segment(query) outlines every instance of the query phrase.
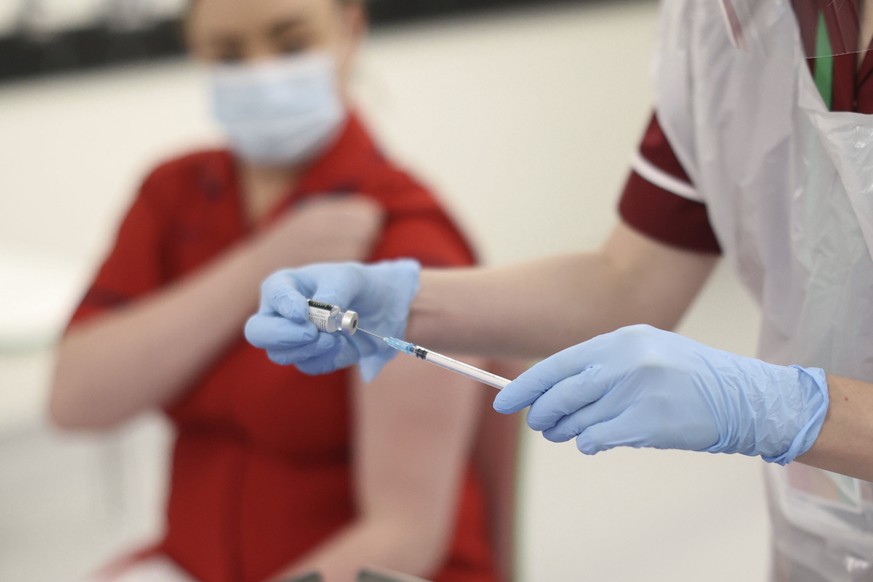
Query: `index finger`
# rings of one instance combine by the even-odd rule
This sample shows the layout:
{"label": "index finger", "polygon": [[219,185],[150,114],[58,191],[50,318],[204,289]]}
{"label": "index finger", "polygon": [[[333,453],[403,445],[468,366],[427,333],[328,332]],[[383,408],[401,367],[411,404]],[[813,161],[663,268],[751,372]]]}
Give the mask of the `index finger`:
{"label": "index finger", "polygon": [[599,337],[566,349],[538,363],[522,374],[499,393],[494,401],[493,406],[496,411],[505,414],[514,413],[530,405],[554,386],[563,380],[576,375],[589,368],[595,363],[593,356],[599,343]]}

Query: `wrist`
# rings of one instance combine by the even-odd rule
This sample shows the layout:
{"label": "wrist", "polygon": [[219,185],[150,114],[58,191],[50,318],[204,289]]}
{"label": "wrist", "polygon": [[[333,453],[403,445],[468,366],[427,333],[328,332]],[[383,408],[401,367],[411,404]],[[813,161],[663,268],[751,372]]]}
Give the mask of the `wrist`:
{"label": "wrist", "polygon": [[[361,305],[352,302],[352,308],[359,311],[361,318],[361,327],[385,337],[405,338],[411,303],[418,292],[421,267],[415,260],[401,259],[364,266],[359,266],[358,274],[364,282],[364,299]],[[359,367],[364,379],[371,382],[396,352],[377,341],[375,349],[360,358]],[[372,338],[360,338],[358,342],[373,343]],[[371,310],[369,303],[375,300]]]}
{"label": "wrist", "polygon": [[778,454],[769,454],[765,449],[760,453],[764,461],[785,465],[791,462],[808,451],[812,447],[819,435],[829,407],[829,396],[826,372],[819,368],[805,368],[798,366],[790,366],[785,369],[795,376],[795,382],[783,389],[792,391],[781,399],[780,405],[783,409],[778,416],[773,415],[767,421],[772,422],[780,417],[786,426],[782,452]]}
{"label": "wrist", "polygon": [[372,285],[375,281],[377,288],[372,288],[367,291],[375,296],[387,297],[392,304],[392,309],[383,314],[384,323],[390,325],[394,331],[393,336],[403,339],[406,334],[411,308],[414,301],[420,290],[421,265],[416,261],[411,259],[399,259],[377,263],[368,267],[378,275],[369,279]]}
{"label": "wrist", "polygon": [[451,287],[451,278],[458,270],[432,269],[425,269],[420,272],[420,289],[411,302],[408,315],[406,339],[438,350],[446,347],[435,332],[438,328],[441,321],[445,323],[447,315],[446,308],[446,297],[457,297],[457,291]]}

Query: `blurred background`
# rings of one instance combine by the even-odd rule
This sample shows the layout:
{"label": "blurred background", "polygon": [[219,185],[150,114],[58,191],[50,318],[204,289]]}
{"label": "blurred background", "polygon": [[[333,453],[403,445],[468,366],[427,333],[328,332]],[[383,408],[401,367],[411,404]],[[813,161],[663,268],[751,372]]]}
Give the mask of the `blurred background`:
{"label": "blurred background", "polygon": [[[144,418],[108,436],[59,435],[46,424],[44,407],[53,363],[53,344],[106,249],[142,175],[160,159],[219,139],[209,117],[202,71],[181,56],[177,25],[182,0],[5,0],[0,3],[0,445],[0,581],[72,581],[121,551],[153,537],[160,531],[168,430],[160,418]],[[362,111],[391,153],[434,186],[477,241],[487,262],[496,264],[597,246],[616,221],[615,207],[635,146],[650,112],[649,58],[656,25],[656,1],[476,2],[469,0],[374,0],[372,7],[375,24],[357,74],[356,91]],[[767,524],[759,460],[655,451],[620,450],[587,459],[571,445],[557,446],[525,433],[520,474],[516,561],[519,581],[764,580],[767,569]],[[712,346],[752,354],[759,320],[755,308],[729,272],[721,267],[679,330]]]}

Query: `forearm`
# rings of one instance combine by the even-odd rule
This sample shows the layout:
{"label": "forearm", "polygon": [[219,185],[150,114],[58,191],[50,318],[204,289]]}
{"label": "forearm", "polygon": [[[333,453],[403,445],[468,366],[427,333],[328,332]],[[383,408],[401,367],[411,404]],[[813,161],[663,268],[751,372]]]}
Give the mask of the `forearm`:
{"label": "forearm", "polygon": [[819,436],[810,450],[796,460],[805,464],[868,481],[873,481],[873,409],[873,384],[836,376],[828,375],[829,406],[827,414]]}
{"label": "forearm", "polygon": [[260,256],[257,242],[240,245],[199,272],[145,299],[72,329],[62,341],[51,402],[51,414],[56,423],[67,428],[101,428],[116,424],[147,408],[169,403],[239,335],[246,319],[256,307],[258,283],[270,271],[270,265]]}
{"label": "forearm", "polygon": [[630,308],[621,313],[611,306],[621,303],[621,277],[597,252],[546,259],[528,264],[501,268],[470,269],[461,271],[423,271],[422,289],[412,305],[408,333],[409,340],[437,350],[452,350],[490,356],[538,357],[552,353],[632,320]]}
{"label": "forearm", "polygon": [[59,425],[73,428],[98,428],[113,425],[146,408],[168,403],[238,335],[246,317],[255,308],[257,281],[263,272],[252,259],[249,247],[239,247],[203,270],[179,283],[125,308],[73,329],[62,342],[59,352],[57,372],[51,403],[52,416]]}
{"label": "forearm", "polygon": [[605,246],[598,251],[545,259],[525,264],[499,268],[447,271],[427,270],[422,273],[421,289],[412,306],[407,336],[412,340],[432,348],[499,356],[537,357],[547,355],[600,334],[629,324],[644,323],[670,330],[679,320],[709,275],[716,260],[714,256],[686,252],[659,245],[620,225]]}
{"label": "forearm", "polygon": [[[299,206],[194,274],[175,284],[127,307],[74,328],[62,342],[51,404],[52,417],[59,425],[74,428],[103,427],[117,423],[144,409],[172,401],[225,350],[229,343],[240,337],[246,319],[256,310],[258,291],[264,278],[277,269],[317,262],[361,259],[367,255],[380,231],[382,213],[378,205],[362,197],[328,197]],[[325,231],[325,224],[334,225]]]}

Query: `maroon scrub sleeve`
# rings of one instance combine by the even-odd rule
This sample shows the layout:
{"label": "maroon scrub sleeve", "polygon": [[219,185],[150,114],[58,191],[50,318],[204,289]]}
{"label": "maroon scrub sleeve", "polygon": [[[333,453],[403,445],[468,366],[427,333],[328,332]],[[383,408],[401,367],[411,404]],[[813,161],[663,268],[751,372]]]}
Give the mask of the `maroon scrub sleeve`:
{"label": "maroon scrub sleeve", "polygon": [[[711,254],[720,254],[720,247],[710,222],[705,204],[685,197],[655,185],[633,170],[625,185],[619,204],[619,213],[624,223],[643,235],[669,246],[690,251]],[[640,145],[639,153],[649,163],[669,176],[690,186],[691,182],[672,149],[656,118],[653,114]]]}

